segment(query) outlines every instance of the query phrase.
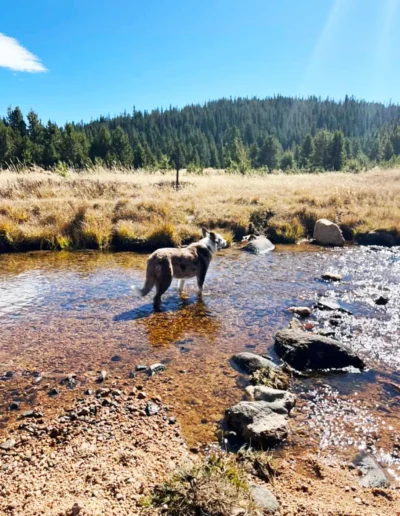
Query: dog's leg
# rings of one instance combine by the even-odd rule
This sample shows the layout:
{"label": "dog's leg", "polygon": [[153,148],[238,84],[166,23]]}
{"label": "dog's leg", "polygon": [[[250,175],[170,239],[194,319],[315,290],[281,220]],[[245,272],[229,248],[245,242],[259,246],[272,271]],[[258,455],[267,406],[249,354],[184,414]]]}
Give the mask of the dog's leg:
{"label": "dog's leg", "polygon": [[178,286],[178,290],[179,294],[182,294],[184,289],[185,281],[186,280],[181,279],[180,281],[179,279]]}
{"label": "dog's leg", "polygon": [[170,286],[172,282],[173,277],[172,272],[172,268],[166,267],[162,270],[162,274],[157,278],[156,283],[156,294],[153,302],[154,310],[159,311],[161,306],[161,296],[167,291]]}
{"label": "dog's leg", "polygon": [[203,287],[207,271],[207,268],[205,268],[201,267],[198,276],[197,274],[198,293],[198,297],[201,298],[203,293]]}

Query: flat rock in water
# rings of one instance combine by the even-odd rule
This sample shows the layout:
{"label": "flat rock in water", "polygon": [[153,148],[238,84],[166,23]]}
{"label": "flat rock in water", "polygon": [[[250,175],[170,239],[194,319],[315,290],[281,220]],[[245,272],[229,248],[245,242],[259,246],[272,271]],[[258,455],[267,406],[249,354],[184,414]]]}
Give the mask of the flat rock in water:
{"label": "flat rock in water", "polygon": [[317,302],[316,307],[321,310],[328,310],[333,311],[337,310],[352,315],[352,312],[342,306],[336,301],[332,299],[325,297],[320,297]]}
{"label": "flat rock in water", "polygon": [[243,401],[226,410],[225,415],[225,421],[227,426],[238,433],[244,440],[258,446],[269,447],[281,443],[287,436],[289,431],[287,417],[272,411],[267,402],[263,401]]}
{"label": "flat rock in water", "polygon": [[260,369],[269,368],[276,368],[277,366],[270,360],[259,355],[249,352],[242,352],[232,356],[231,361],[232,365],[236,368],[243,372],[248,373],[252,373]]}
{"label": "flat rock in water", "polygon": [[249,238],[247,244],[240,249],[250,253],[257,254],[264,254],[268,252],[273,251],[275,247],[270,240],[263,236],[258,236],[251,238]]}
{"label": "flat rock in water", "polygon": [[352,366],[360,369],[364,368],[365,364],[352,350],[342,343],[334,339],[299,330],[288,330],[280,330],[275,336],[275,349],[278,355],[291,366],[298,370],[313,369],[319,369],[342,368]]}
{"label": "flat rock in water", "polygon": [[262,486],[254,485],[251,489],[252,498],[257,505],[262,509],[264,514],[270,514],[274,515],[279,511],[280,507],[278,502],[276,498],[272,492],[268,489]]}
{"label": "flat rock in water", "polygon": [[260,385],[256,386],[251,385],[246,387],[245,392],[247,398],[251,401],[264,401],[268,403],[271,410],[278,413],[287,414],[294,406],[296,402],[296,396],[292,393],[288,391],[275,389],[270,387]]}
{"label": "flat rock in water", "polygon": [[364,452],[362,452],[353,459],[353,463],[360,471],[362,475],[360,481],[361,486],[368,488],[382,488],[389,487],[390,483],[381,467],[374,458],[374,457]]}

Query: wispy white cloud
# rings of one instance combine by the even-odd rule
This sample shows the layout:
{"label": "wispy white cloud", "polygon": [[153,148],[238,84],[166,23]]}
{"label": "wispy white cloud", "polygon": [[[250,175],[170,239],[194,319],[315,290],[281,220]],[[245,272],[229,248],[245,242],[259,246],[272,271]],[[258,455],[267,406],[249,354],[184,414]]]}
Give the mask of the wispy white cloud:
{"label": "wispy white cloud", "polygon": [[33,54],[25,48],[15,39],[0,33],[0,67],[2,67],[17,71],[26,72],[45,72],[47,70],[41,62],[38,57]]}

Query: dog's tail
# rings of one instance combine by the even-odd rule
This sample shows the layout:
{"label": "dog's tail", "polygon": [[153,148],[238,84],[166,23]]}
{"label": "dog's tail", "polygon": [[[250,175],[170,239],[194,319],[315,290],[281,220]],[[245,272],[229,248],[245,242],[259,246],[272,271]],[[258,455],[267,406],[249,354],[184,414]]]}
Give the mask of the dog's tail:
{"label": "dog's tail", "polygon": [[132,286],[133,294],[139,297],[143,297],[147,295],[152,289],[154,285],[154,279],[147,276],[143,288],[140,288],[136,286]]}

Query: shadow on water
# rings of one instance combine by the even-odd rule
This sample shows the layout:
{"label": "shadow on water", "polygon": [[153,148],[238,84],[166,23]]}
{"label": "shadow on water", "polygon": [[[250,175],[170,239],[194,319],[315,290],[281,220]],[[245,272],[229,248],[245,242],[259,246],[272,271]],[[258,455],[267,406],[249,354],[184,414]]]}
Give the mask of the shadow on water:
{"label": "shadow on water", "polygon": [[201,304],[203,302],[193,298],[180,297],[179,299],[169,297],[163,304],[160,311],[155,311],[152,303],[147,303],[144,305],[133,309],[128,311],[123,312],[113,317],[113,321],[117,322],[130,321],[141,319],[153,315],[157,313],[171,313],[176,312],[183,309],[192,304],[197,303]]}

